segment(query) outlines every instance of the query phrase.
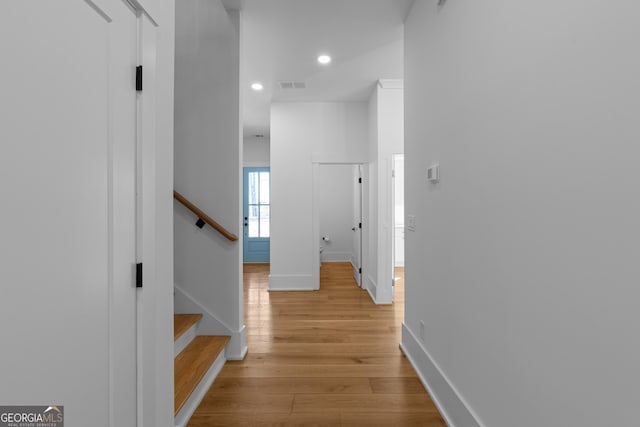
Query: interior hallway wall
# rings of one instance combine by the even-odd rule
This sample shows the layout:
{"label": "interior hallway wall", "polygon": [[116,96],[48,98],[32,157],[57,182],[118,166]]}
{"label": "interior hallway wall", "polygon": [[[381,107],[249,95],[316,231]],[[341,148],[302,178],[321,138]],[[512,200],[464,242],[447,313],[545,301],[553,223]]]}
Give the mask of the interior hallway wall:
{"label": "interior hallway wall", "polygon": [[244,138],[243,145],[243,167],[270,167],[270,140],[267,138]]}
{"label": "interior hallway wall", "polygon": [[271,247],[271,265],[270,290],[313,290],[317,285],[314,280],[318,273],[316,263],[319,259],[319,236],[314,236],[313,186],[314,164],[325,163],[367,163],[367,107],[365,103],[273,103],[271,110],[271,184],[272,188]]}
{"label": "interior hallway wall", "polygon": [[375,302],[379,304],[389,304],[393,301],[392,274],[393,265],[392,246],[393,231],[392,216],[394,202],[392,198],[392,184],[393,154],[400,154],[404,152],[404,98],[402,80],[381,80],[376,86],[370,98],[368,107],[369,123],[369,161],[366,169],[363,189],[366,193],[364,198],[365,204],[363,255],[364,288],[368,290]]}
{"label": "interior hallway wall", "polygon": [[[449,1],[439,8],[434,1],[417,0],[406,22],[405,47],[406,129],[406,214],[416,216],[415,231],[406,233],[406,311],[403,345],[445,409],[452,425],[497,427],[638,426],[640,340],[638,336],[640,289],[640,206],[638,168],[640,153],[640,57],[637,53],[640,36],[640,2],[632,1],[565,0],[553,3],[530,1]],[[442,181],[437,186],[426,182],[426,167],[439,162]]]}
{"label": "interior hallway wall", "polygon": [[[227,13],[219,0],[184,0],[176,3],[175,124],[175,189],[237,236],[241,236],[241,177],[240,92],[239,84],[240,68],[240,21],[238,12]],[[175,238],[175,258],[176,312],[205,309],[205,318],[201,325],[206,334],[232,334],[232,339],[227,352],[228,357],[241,358],[246,350],[242,312],[242,289],[240,277],[241,241],[230,242],[209,226],[199,229],[194,225],[197,217],[176,201],[174,226]]]}

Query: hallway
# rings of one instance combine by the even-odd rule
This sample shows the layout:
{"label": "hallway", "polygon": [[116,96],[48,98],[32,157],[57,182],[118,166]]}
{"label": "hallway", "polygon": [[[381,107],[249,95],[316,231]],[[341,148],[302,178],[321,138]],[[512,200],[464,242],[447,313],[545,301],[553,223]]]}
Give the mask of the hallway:
{"label": "hallway", "polygon": [[316,292],[267,292],[269,265],[244,265],[245,320],[249,353],[244,361],[227,363],[190,421],[190,427],[229,426],[403,426],[444,427],[444,423],[411,366],[398,347],[404,308],[403,282],[398,283],[395,304],[387,306],[375,306],[368,295],[355,284],[350,263],[324,263],[321,272],[321,290]]}

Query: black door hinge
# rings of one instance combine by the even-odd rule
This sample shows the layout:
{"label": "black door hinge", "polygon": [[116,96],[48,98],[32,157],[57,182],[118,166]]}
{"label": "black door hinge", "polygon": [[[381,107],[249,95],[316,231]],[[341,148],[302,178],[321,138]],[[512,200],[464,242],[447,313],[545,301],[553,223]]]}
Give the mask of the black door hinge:
{"label": "black door hinge", "polygon": [[358,178],[358,183],[362,184],[360,183],[362,183],[362,178]]}
{"label": "black door hinge", "polygon": [[362,274],[362,268],[359,268],[359,274]]}
{"label": "black door hinge", "polygon": [[143,69],[142,65],[138,65],[136,68],[136,91],[140,92],[141,91],[143,90]]}
{"label": "black door hinge", "polygon": [[360,221],[359,226],[359,228],[362,229],[362,224]]}
{"label": "black door hinge", "polygon": [[143,264],[141,263],[137,263],[136,266],[136,287],[138,288],[142,288],[143,286]]}

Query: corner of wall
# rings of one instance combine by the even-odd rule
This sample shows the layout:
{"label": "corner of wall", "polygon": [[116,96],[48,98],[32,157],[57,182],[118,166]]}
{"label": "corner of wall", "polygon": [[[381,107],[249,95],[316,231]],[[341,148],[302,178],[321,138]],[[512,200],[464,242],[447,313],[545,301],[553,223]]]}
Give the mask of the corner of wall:
{"label": "corner of wall", "polygon": [[485,427],[462,397],[432,357],[405,323],[403,321],[402,330],[402,340],[400,347],[410,362],[447,424],[451,427]]}
{"label": "corner of wall", "polygon": [[244,324],[239,331],[233,331],[229,343],[228,343],[225,351],[226,359],[229,360],[234,360],[238,361],[243,360],[248,352],[248,348],[246,342],[246,327]]}

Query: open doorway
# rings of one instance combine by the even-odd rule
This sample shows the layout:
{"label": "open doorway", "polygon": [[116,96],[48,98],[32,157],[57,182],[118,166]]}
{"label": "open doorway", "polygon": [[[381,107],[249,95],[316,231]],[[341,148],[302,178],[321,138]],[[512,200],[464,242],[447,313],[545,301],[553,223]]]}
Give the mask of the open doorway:
{"label": "open doorway", "polygon": [[353,276],[358,286],[362,288],[362,229],[363,197],[361,172],[363,167],[359,164],[349,163],[319,163],[314,165],[314,234],[317,247],[314,257],[317,264],[314,268],[316,288],[319,289],[319,273],[323,262],[342,263],[349,264],[353,270]]}
{"label": "open doorway", "polygon": [[246,263],[268,263],[270,260],[270,168],[266,167],[244,167],[243,190],[243,217],[244,221],[243,238],[243,261]]}
{"label": "open doorway", "polygon": [[393,235],[392,240],[392,261],[393,293],[395,294],[397,283],[403,283],[404,279],[404,250],[405,246],[404,209],[404,154],[394,154],[392,159],[393,163],[392,184],[392,201],[393,205],[392,214],[393,226],[392,231]]}

